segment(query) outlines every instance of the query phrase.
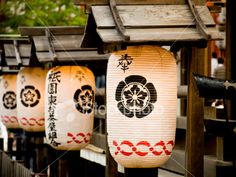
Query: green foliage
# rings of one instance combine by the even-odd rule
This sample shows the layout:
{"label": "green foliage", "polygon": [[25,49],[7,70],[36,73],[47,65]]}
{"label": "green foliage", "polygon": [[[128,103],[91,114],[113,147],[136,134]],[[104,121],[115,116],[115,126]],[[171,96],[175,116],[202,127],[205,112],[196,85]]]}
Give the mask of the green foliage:
{"label": "green foliage", "polygon": [[0,9],[1,11],[1,16],[4,17],[0,24],[0,33],[17,33],[19,26],[84,26],[86,23],[87,17],[85,13],[79,7],[74,5],[72,0],[14,0],[5,0],[5,2],[0,1],[1,5]]}

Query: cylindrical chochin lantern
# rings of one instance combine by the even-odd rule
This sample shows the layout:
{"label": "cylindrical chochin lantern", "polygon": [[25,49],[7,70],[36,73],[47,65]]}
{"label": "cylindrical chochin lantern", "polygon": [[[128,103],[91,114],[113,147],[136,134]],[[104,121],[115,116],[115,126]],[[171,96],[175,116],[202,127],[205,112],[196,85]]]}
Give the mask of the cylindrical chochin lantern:
{"label": "cylindrical chochin lantern", "polygon": [[17,103],[16,98],[16,86],[17,74],[6,74],[2,76],[0,80],[0,108],[1,120],[4,125],[9,129],[16,129],[20,128],[17,118]]}
{"label": "cylindrical chochin lantern", "polygon": [[32,67],[28,68],[24,68],[20,70],[17,76],[17,113],[19,121],[20,126],[26,131],[29,132],[42,132],[45,130],[44,121],[45,123],[44,106],[45,81],[46,75],[48,70],[38,67]]}
{"label": "cylindrical chochin lantern", "polygon": [[46,131],[46,135],[48,143],[54,148],[58,150],[80,150],[88,144],[92,134],[93,129],[94,111],[95,89],[95,79],[93,74],[88,68],[79,66],[62,66],[53,68],[48,72],[46,82],[46,91],[45,112],[46,118],[45,123]]}
{"label": "cylindrical chochin lantern", "polygon": [[132,46],[124,50],[112,53],[109,59],[107,75],[107,121],[108,143],[111,154],[116,161],[126,168],[152,168],[162,166],[169,158],[174,146],[176,123],[177,89],[176,63],[172,54],[168,51],[160,47],[154,46]]}

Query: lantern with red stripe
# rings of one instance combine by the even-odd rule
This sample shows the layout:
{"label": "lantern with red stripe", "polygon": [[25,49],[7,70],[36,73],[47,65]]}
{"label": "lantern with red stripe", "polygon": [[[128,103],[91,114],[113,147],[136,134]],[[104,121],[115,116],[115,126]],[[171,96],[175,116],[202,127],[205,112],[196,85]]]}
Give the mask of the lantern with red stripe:
{"label": "lantern with red stripe", "polygon": [[1,76],[0,81],[0,108],[1,120],[4,125],[9,129],[16,129],[20,128],[17,118],[17,112],[16,89],[16,84],[17,74],[5,74]]}
{"label": "lantern with red stripe", "polygon": [[46,135],[48,143],[54,148],[58,150],[79,150],[84,147],[88,144],[91,137],[93,128],[94,110],[95,88],[95,79],[93,74],[88,68],[79,66],[62,66],[53,68],[48,72],[46,82],[46,98],[45,112],[46,118],[45,123],[46,131]]}
{"label": "lantern with red stripe", "polygon": [[19,123],[22,129],[23,128],[25,131],[30,132],[42,132],[45,130],[44,121],[45,123],[44,108],[44,101],[45,85],[45,81],[46,75],[48,70],[38,67],[27,67],[20,70],[17,76],[17,114],[19,119]]}
{"label": "lantern with red stripe", "polygon": [[177,89],[176,63],[172,53],[160,47],[154,46],[133,46],[121,51],[112,53],[109,59],[107,74],[107,120],[108,142],[111,154],[116,161],[127,168],[147,168],[158,167],[162,165],[169,159],[174,146],[176,123]]}

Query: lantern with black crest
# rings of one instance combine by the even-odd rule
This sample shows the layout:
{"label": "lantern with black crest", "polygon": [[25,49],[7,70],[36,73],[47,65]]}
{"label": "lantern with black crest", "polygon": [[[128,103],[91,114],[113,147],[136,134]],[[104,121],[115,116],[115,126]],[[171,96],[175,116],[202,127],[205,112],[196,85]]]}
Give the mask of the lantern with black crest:
{"label": "lantern with black crest", "polygon": [[131,46],[126,49],[112,53],[108,61],[107,82],[107,121],[108,143],[111,154],[116,161],[127,168],[149,168],[158,167],[162,165],[169,159],[174,146],[175,137],[176,121],[177,93],[177,77],[176,62],[172,53],[163,48],[155,46]]}
{"label": "lantern with black crest", "polygon": [[58,66],[48,71],[46,82],[46,99],[45,103],[46,125],[46,132],[47,142],[54,148],[58,150],[79,150],[87,145],[92,135],[93,127],[94,111],[95,89],[95,79],[93,73],[88,68],[80,66]]}
{"label": "lantern with black crest", "polygon": [[25,67],[20,70],[17,76],[17,103],[18,105],[17,110],[17,114],[19,119],[19,123],[22,129],[23,128],[25,131],[30,132],[42,132],[45,130],[44,105],[45,82],[46,75],[48,70],[40,67]]}
{"label": "lantern with black crest", "polygon": [[14,73],[10,74],[5,74],[1,76],[0,81],[0,108],[1,120],[4,125],[9,129],[19,129],[20,127],[18,122],[17,113],[17,105],[16,90],[16,86],[17,74],[12,74]]}

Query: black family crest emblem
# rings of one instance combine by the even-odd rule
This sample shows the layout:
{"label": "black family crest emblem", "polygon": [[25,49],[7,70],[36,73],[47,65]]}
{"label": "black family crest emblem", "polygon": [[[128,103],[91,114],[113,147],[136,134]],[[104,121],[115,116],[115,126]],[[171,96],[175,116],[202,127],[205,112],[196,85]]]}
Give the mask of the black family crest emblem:
{"label": "black family crest emblem", "polygon": [[84,114],[89,114],[93,111],[94,103],[94,91],[93,91],[91,86],[87,85],[85,85],[80,88],[82,89],[79,89],[75,92],[74,97],[75,106],[78,111]]}
{"label": "black family crest emblem", "polygon": [[3,99],[3,106],[7,109],[15,109],[17,105],[16,102],[16,96],[15,92],[11,91],[7,91],[3,96],[2,101]]}
{"label": "black family crest emblem", "polygon": [[20,95],[21,103],[26,107],[33,107],[37,105],[38,104],[41,97],[39,90],[35,88],[35,87],[31,85],[28,85],[24,87],[21,91]]}
{"label": "black family crest emblem", "polygon": [[119,63],[117,67],[121,66],[120,67],[122,68],[120,69],[124,71],[124,72],[129,69],[129,65],[132,63],[133,59],[132,57],[127,54],[123,55],[122,55],[120,59],[118,61]]}
{"label": "black family crest emblem", "polygon": [[153,111],[154,107],[153,102],[154,104],[157,100],[157,93],[155,88],[153,84],[151,83],[147,83],[147,79],[142,76],[138,75],[132,75],[125,78],[125,81],[121,81],[117,86],[115,98],[117,102],[117,106],[120,112],[126,116],[130,118],[134,117],[135,116],[138,118],[142,118],[148,115]]}

